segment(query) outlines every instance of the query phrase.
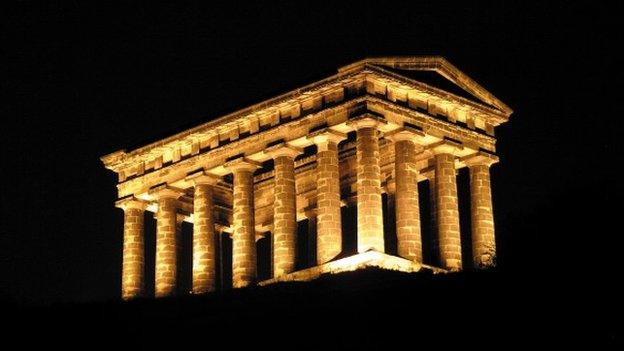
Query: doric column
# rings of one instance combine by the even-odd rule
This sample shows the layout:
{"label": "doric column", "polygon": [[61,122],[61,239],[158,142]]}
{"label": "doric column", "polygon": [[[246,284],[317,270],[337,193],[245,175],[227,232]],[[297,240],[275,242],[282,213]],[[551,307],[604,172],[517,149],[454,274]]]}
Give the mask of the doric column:
{"label": "doric column", "polygon": [[157,223],[156,242],[155,283],[155,297],[165,297],[174,295],[176,290],[178,275],[178,251],[179,253],[177,210],[177,199],[183,194],[180,190],[171,188],[166,186],[162,186],[149,191],[157,198],[158,204],[158,210],[156,216]]}
{"label": "doric column", "polygon": [[461,270],[462,266],[461,245],[456,177],[455,160],[455,150],[462,146],[448,141],[442,141],[430,150],[435,154],[435,195],[436,221],[438,233],[438,242],[440,263],[443,268],[454,270]]}
{"label": "doric column", "polygon": [[347,122],[350,126],[356,129],[357,137],[356,141],[357,169],[357,232],[358,252],[362,253],[372,249],[384,253],[384,236],[381,179],[379,160],[379,133],[377,128],[380,120],[370,117],[364,117]]}
{"label": "doric column", "polygon": [[147,203],[133,198],[117,201],[116,206],[124,210],[124,225],[123,248],[122,277],[121,290],[122,298],[125,300],[143,296],[145,293],[144,289],[145,285],[144,273],[145,267],[144,256],[144,211]]}
{"label": "doric column", "polygon": [[404,128],[402,128],[384,137],[394,141],[395,157],[395,196],[394,200],[398,255],[404,258],[418,262],[422,262],[422,248],[421,227],[418,186],[418,171],[416,167],[417,157],[423,150],[421,146],[414,143],[416,139],[423,132],[414,131]]}
{"label": "doric column", "polygon": [[273,276],[277,277],[294,271],[295,267],[297,220],[296,193],[294,163],[294,158],[302,152],[300,149],[286,145],[283,143],[271,147],[264,151],[274,159],[274,185],[273,220],[272,250],[273,258]]}
{"label": "doric column", "polygon": [[345,134],[326,129],[312,133],[308,136],[317,146],[317,163],[316,167],[317,197],[317,265],[324,264],[337,256],[342,250],[341,204],[340,193],[340,182],[338,148],[338,143],[342,140],[347,139]]}
{"label": "doric column", "polygon": [[225,167],[233,173],[233,220],[232,249],[233,253],[232,262],[232,280],[234,288],[238,288],[245,287],[255,282],[257,269],[256,261],[255,228],[254,191],[253,172],[260,166],[257,163],[240,158],[226,164]]}
{"label": "doric column", "polygon": [[192,281],[192,294],[200,294],[215,291],[216,271],[215,232],[213,195],[213,188],[220,179],[202,171],[192,177],[191,180],[194,185],[193,220]]}
{"label": "doric column", "polygon": [[491,191],[490,172],[490,166],[499,161],[496,156],[480,152],[476,154],[467,156],[463,161],[469,167],[470,177],[471,207],[472,241],[472,247],[473,261],[475,268],[487,268],[495,265],[496,249],[495,234]]}

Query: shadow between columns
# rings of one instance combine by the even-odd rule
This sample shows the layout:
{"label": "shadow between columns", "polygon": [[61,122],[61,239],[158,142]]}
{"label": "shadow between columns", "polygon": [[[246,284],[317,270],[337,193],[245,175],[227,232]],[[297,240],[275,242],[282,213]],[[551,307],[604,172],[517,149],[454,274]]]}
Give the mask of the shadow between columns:
{"label": "shadow between columns", "polygon": [[232,288],[232,240],[230,237],[229,233],[223,232],[217,235],[217,286],[219,290],[227,290]]}
{"label": "shadow between columns", "polygon": [[273,234],[270,232],[265,232],[264,237],[256,241],[257,280],[260,281],[272,278],[272,238]]}
{"label": "shadow between columns", "polygon": [[461,250],[462,254],[463,270],[474,270],[473,264],[472,245],[471,209],[469,169],[463,168],[459,170],[457,177],[458,197],[458,205],[460,221]]}
{"label": "shadow between columns", "polygon": [[439,262],[435,244],[435,236],[437,235],[432,218],[432,213],[433,209],[430,200],[430,190],[429,181],[422,181],[418,183],[419,193],[419,203],[421,223],[422,251],[423,249],[423,263],[434,266],[439,266]]}
{"label": "shadow between columns", "polygon": [[397,238],[395,216],[395,212],[391,202],[392,201],[391,196],[386,193],[385,192],[382,196],[383,211],[384,237],[384,249],[385,253],[391,255],[398,256]]}
{"label": "shadow between columns", "polygon": [[342,236],[342,252],[335,258],[347,257],[357,253],[357,205],[352,205],[350,206],[345,206],[341,207],[341,214]]}

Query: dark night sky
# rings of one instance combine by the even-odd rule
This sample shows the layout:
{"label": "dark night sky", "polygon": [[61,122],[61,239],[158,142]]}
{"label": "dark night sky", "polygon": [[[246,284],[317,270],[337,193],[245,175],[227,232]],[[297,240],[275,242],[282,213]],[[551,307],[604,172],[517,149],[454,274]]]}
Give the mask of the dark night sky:
{"label": "dark night sky", "polygon": [[369,5],[358,2],[342,6],[292,1],[269,6],[230,2],[225,6],[154,7],[148,3],[114,7],[73,2],[54,2],[44,5],[22,0],[2,12],[2,86],[11,96],[2,106],[2,177],[0,237],[0,294],[11,301],[38,302],[100,300],[119,297],[122,226],[122,211],[114,208],[116,176],[104,169],[98,157],[119,149],[136,147],[332,74],[340,66],[368,56],[436,54],[444,56],[515,110],[510,122],[497,130],[498,150],[502,162],[493,169],[495,214],[503,261],[509,274],[541,271],[540,277],[572,281],[580,276],[595,289],[610,289],[609,277],[621,256],[614,240],[622,228],[609,229],[619,213],[622,184],[616,180],[622,148],[616,139],[622,130],[621,69],[613,69],[621,60],[615,49],[621,45],[621,34],[610,9],[596,3],[527,5],[522,2],[436,2],[432,5],[414,1]]}

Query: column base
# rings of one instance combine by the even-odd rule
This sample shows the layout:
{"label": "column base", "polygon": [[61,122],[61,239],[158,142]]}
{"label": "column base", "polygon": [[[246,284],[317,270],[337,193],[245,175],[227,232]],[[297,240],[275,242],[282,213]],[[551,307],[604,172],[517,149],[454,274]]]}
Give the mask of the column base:
{"label": "column base", "polygon": [[411,273],[427,270],[431,271],[435,274],[440,273],[448,273],[449,271],[444,269],[415,262],[399,257],[372,250],[365,252],[328,262],[324,264],[294,272],[274,278],[259,282],[258,285],[262,286],[280,282],[305,281],[313,280],[324,274],[335,274],[345,272],[353,271],[370,267],[374,267],[389,270]]}

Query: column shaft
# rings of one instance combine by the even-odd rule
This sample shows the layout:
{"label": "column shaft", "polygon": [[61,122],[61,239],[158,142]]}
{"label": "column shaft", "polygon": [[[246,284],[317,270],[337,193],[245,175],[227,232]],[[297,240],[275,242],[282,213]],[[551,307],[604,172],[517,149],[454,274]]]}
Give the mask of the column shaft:
{"label": "column shaft", "polygon": [[213,213],[213,186],[209,184],[196,184],[194,196],[194,215],[193,238],[193,263],[192,290],[194,294],[199,294],[209,292],[215,289],[216,272],[215,247],[215,233]]}
{"label": "column shaft", "polygon": [[122,278],[122,299],[129,299],[139,297],[144,294],[144,270],[145,266],[144,261],[144,209],[128,207],[124,209],[124,226],[123,249]]}
{"label": "column shaft", "polygon": [[317,264],[322,264],[328,262],[339,254],[342,250],[341,208],[338,149],[337,143],[332,141],[328,141],[322,145],[319,145],[319,150],[317,154],[317,257]]}
{"label": "column shaft", "polygon": [[418,172],[416,168],[416,153],[414,143],[408,140],[403,140],[395,142],[395,177],[396,191],[395,195],[396,225],[398,255],[407,259],[419,262],[422,262],[422,249],[421,228],[418,186]]}
{"label": "column shaft", "polygon": [[296,193],[295,184],[294,161],[292,157],[288,156],[279,156],[274,159],[274,172],[275,176],[274,197],[274,217],[273,219],[274,229],[272,237],[273,241],[273,270],[274,278],[294,271],[295,265],[296,239],[297,224],[296,219]]}
{"label": "column shaft", "polygon": [[357,221],[358,234],[357,232],[358,250],[359,253],[365,252],[371,249],[384,252],[384,239],[380,173],[378,132],[376,128],[372,127],[362,127],[357,130]]}
{"label": "column shaft", "polygon": [[176,199],[172,197],[161,197],[158,201],[156,247],[155,280],[155,297],[164,297],[173,295],[176,289],[178,268],[177,269],[178,250],[178,230],[176,208]]}
{"label": "column shaft", "polygon": [[256,260],[254,202],[253,171],[246,169],[239,169],[234,171],[233,178],[233,241],[232,245],[233,255],[232,263],[233,267],[232,275],[233,285],[236,288],[248,286],[254,282],[256,278]]}
{"label": "column shaft", "polygon": [[435,155],[435,183],[436,205],[436,222],[438,229],[438,239],[440,262],[443,268],[455,270],[459,270],[462,268],[461,245],[456,177],[455,163],[455,159],[454,155],[445,153]]}
{"label": "column shaft", "polygon": [[495,236],[491,190],[489,165],[474,165],[469,168],[470,172],[471,208],[472,234],[472,248],[474,264],[476,268],[483,268],[495,265],[496,249]]}

